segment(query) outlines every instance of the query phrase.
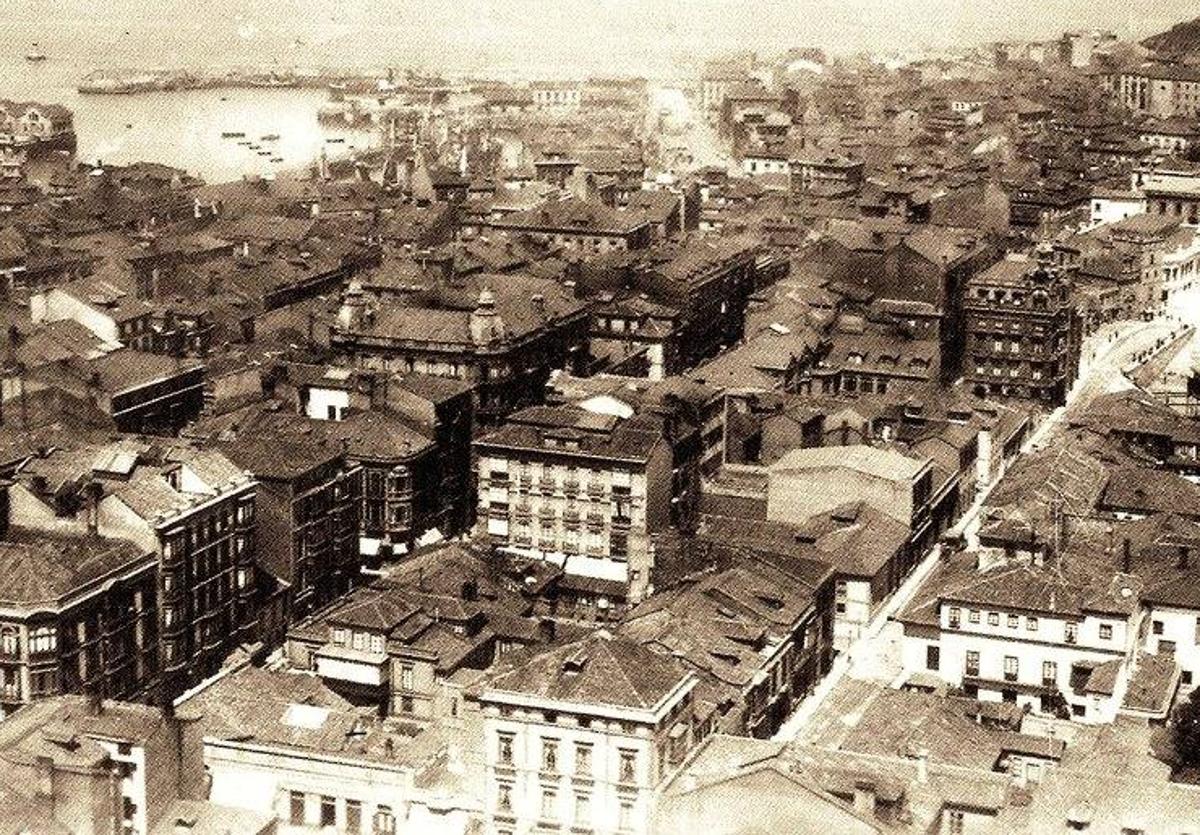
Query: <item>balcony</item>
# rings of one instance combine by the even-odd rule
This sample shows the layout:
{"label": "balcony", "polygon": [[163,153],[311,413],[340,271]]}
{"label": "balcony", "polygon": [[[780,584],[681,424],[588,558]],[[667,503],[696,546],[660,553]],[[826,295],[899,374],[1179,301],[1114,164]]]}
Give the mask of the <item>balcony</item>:
{"label": "balcony", "polygon": [[314,653],[317,674],[321,677],[351,683],[372,686],[379,686],[388,682],[388,655],[384,653],[375,653],[332,644],[325,644]]}

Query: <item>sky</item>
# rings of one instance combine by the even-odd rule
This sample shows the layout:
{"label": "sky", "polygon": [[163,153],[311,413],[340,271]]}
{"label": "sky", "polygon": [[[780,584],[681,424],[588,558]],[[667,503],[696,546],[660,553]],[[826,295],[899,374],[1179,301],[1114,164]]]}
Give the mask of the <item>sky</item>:
{"label": "sky", "polygon": [[1069,28],[1108,28],[1126,36],[1143,37],[1200,14],[1196,0],[1011,0],[1007,2],[948,0],[201,0],[4,0],[0,5],[0,50],[31,42],[61,42],[61,50],[86,50],[86,60],[188,65],[200,62],[233,63],[257,59],[316,64],[338,60],[474,70],[496,66],[579,66],[590,72],[610,67],[613,73],[682,56],[752,48],[765,52],[793,45],[819,45],[833,52],[908,51],[925,47],[946,48],[1004,39],[1049,39]]}

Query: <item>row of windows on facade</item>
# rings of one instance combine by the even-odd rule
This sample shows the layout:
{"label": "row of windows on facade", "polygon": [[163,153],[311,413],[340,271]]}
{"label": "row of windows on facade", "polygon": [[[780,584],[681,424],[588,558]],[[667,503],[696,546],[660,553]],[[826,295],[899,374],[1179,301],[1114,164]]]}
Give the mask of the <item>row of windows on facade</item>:
{"label": "row of windows on facade", "polygon": [[[557,550],[570,554],[579,554],[586,550],[591,556],[604,556],[622,560],[628,556],[628,536],[620,533],[610,533],[606,547],[603,535],[598,532],[591,532],[587,537],[587,544],[582,543],[578,531],[569,527],[565,530],[560,540],[553,525],[543,524],[536,544],[539,548]],[[526,523],[517,522],[514,526],[512,541],[517,545],[535,546],[532,528]]]}
{"label": "row of windows on facade", "polygon": [[254,520],[254,501],[239,502],[235,511],[231,506],[219,512],[209,514],[197,524],[179,530],[171,531],[164,535],[163,548],[164,557],[170,558],[177,552],[181,552],[207,544],[225,534],[228,529],[235,524],[246,524]]}
{"label": "row of windows on facade", "polygon": [[289,823],[294,826],[318,825],[322,827],[340,827],[346,833],[369,835],[394,835],[396,828],[396,817],[390,805],[378,804],[369,818],[370,827],[363,829],[368,819],[364,812],[365,804],[359,799],[341,799],[326,795],[317,795],[313,816],[309,812],[308,794],[301,791],[291,791],[289,795]]}
{"label": "row of windows on facade", "polygon": [[[559,774],[560,740],[542,737],[541,745],[540,770],[546,773]],[[574,753],[574,767],[572,773],[578,776],[593,776],[593,745],[589,743],[575,743],[573,747]],[[632,749],[620,749],[618,753],[618,783],[636,783],[637,767],[637,751]],[[498,736],[498,763],[502,765],[514,765],[515,734],[500,732]]]}
{"label": "row of windows on facade", "polygon": [[[244,589],[249,586],[252,574],[251,569],[243,566],[237,568],[235,575],[237,589]],[[168,593],[175,591],[177,584],[176,572],[170,571],[164,571],[161,576],[163,592]],[[214,602],[219,602],[220,598],[215,593],[216,586],[205,586],[214,590],[205,599],[210,600],[210,605]],[[199,607],[201,601],[199,594],[194,593],[193,598]],[[228,574],[226,574],[225,581],[226,592],[228,590]]]}
{"label": "row of windows on facade", "polygon": [[[592,811],[591,795],[586,792],[575,792],[571,819],[574,826],[590,829],[594,822]],[[549,823],[560,821],[559,793],[555,788],[542,787],[539,819]],[[633,829],[636,804],[636,800],[629,798],[620,798],[618,808],[617,831],[629,831]],[[502,816],[513,813],[512,795],[513,785],[501,781],[497,786],[495,809],[497,814]],[[501,828],[496,831],[503,834],[509,830]]]}
{"label": "row of windows on facade", "polygon": [[368,470],[366,474],[366,495],[373,497],[385,496],[385,484],[387,493],[402,493],[409,492],[412,488],[412,479],[407,466],[399,466],[386,474],[377,470]]}
{"label": "row of windows on facade", "polygon": [[[978,677],[981,669],[981,656],[979,651],[973,650],[968,650],[965,655],[964,668],[964,675]],[[1019,659],[1015,656],[1003,656],[1003,680],[1015,682],[1019,679]],[[940,670],[940,647],[934,643],[927,647],[926,664],[928,669],[935,671]],[[1057,663],[1053,661],[1042,661],[1042,680],[1044,684],[1051,685],[1057,681]]]}
{"label": "row of windows on facade", "polygon": [[[28,633],[28,650],[31,655],[55,652],[58,647],[58,630],[56,626],[49,625],[32,628]],[[14,628],[5,628],[0,634],[0,654],[7,656],[16,656],[21,654],[20,636],[18,631]]]}
{"label": "row of windows on facade", "polygon": [[[1078,643],[1078,623],[1073,621],[1064,621],[1064,642],[1071,644]],[[949,628],[958,629],[961,624],[961,607],[951,606],[948,612]],[[1015,630],[1020,628],[1022,617],[1014,613],[1009,613],[1004,617],[1007,628]],[[1099,624],[1099,639],[1110,641],[1113,637],[1113,624]],[[986,613],[987,626],[996,627],[1001,626],[1001,612],[990,611]],[[1026,631],[1036,631],[1040,628],[1038,616],[1026,615],[1024,619]],[[972,624],[981,624],[983,613],[976,609],[968,609],[967,621]]]}
{"label": "row of windows on facade", "polygon": [[[990,367],[990,375],[994,377],[999,376],[1004,376],[1005,367],[999,364],[988,365],[977,361],[975,368],[975,375],[988,376]],[[1014,379],[1023,375],[1022,364],[1018,362],[1007,365],[1007,376]],[[1043,379],[1044,371],[1041,365],[1031,363],[1030,374],[1031,379],[1038,380]]]}
{"label": "row of windows on facade", "polygon": [[486,476],[494,486],[502,487],[510,482],[510,475],[516,476],[519,482],[532,486],[535,473],[539,476],[539,485],[563,486],[600,492],[609,489],[615,495],[631,495],[633,473],[615,468],[608,470],[580,468],[573,464],[562,465],[549,463],[539,465],[529,461],[514,460],[502,462],[508,468],[495,468]]}
{"label": "row of windows on facade", "polygon": [[[1015,307],[1020,307],[1024,305],[1026,295],[1022,291],[979,287],[976,291],[977,298],[999,303],[1010,304]],[[1048,299],[1045,293],[1041,291],[1035,291],[1030,298],[1032,306],[1036,309],[1045,309]]]}

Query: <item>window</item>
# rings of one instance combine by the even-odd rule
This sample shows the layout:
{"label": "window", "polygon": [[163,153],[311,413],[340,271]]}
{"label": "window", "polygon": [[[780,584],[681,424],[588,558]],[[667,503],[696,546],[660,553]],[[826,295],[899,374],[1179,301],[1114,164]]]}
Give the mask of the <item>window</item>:
{"label": "window", "polygon": [[958,628],[960,624],[961,611],[960,611],[959,607],[950,607],[948,615],[949,628]]}
{"label": "window", "polygon": [[619,807],[618,818],[618,831],[627,831],[633,828],[633,813],[634,809],[633,802],[629,800],[622,800]]}
{"label": "window", "polygon": [[926,666],[928,670],[936,671],[940,669],[940,647],[936,644],[928,644],[926,650]]}
{"label": "window", "polygon": [[1101,624],[1099,627],[1099,636],[1101,640],[1111,640],[1113,636],[1113,628],[1111,624]]}
{"label": "window", "polygon": [[624,783],[631,783],[636,781],[636,752],[628,749],[622,749],[619,753],[619,764],[618,781]]}
{"label": "window", "polygon": [[511,784],[505,783],[500,783],[497,785],[496,808],[500,812],[508,812],[512,810],[512,788]]}
{"label": "window", "polygon": [[1064,634],[1065,642],[1069,644],[1075,644],[1078,640],[1078,625],[1074,622],[1066,622],[1064,629]]}
{"label": "window", "polygon": [[965,822],[964,819],[964,811],[951,809],[947,811],[948,832],[952,835],[963,835]]}
{"label": "window", "polygon": [[575,745],[575,763],[574,772],[578,775],[590,775],[592,771],[592,745],[580,743]]}
{"label": "window", "polygon": [[547,788],[543,788],[542,792],[541,807],[541,817],[546,820],[555,820],[557,817],[557,791]]}
{"label": "window", "polygon": [[336,802],[335,798],[328,796],[322,796],[320,802],[320,825],[323,827],[336,825]]}
{"label": "window", "polygon": [[978,676],[980,667],[980,655],[978,651],[972,650],[968,650],[966,653],[965,666],[967,675],[972,676]]}
{"label": "window", "polygon": [[345,803],[346,815],[346,831],[350,833],[357,833],[361,832],[362,820],[362,808],[360,800],[351,799],[347,799]]}
{"label": "window", "polygon": [[1019,625],[1019,616],[1011,613],[1007,615],[1007,627],[1011,629],[1017,629]]}
{"label": "window", "polygon": [[7,629],[0,634],[0,652],[6,655],[17,655],[19,652],[19,645],[18,634],[15,630]]}
{"label": "window", "polygon": [[401,679],[400,684],[402,690],[414,690],[414,666],[406,664],[401,666]]}
{"label": "window", "polygon": [[47,626],[35,628],[30,634],[30,653],[46,653],[53,652],[57,646],[57,632],[55,627]]}
{"label": "window", "polygon": [[498,758],[499,763],[509,765],[513,764],[513,747],[514,735],[506,733],[499,733]]}
{"label": "window", "polygon": [[542,739],[542,770],[549,773],[557,773],[558,769],[557,765],[558,745],[557,740],[547,739]]}
{"label": "window", "polygon": [[1037,631],[1039,624],[1038,618],[1033,616],[1029,616],[1026,620],[1026,627],[1027,631]]}
{"label": "window", "polygon": [[581,825],[587,824],[590,820],[591,815],[590,806],[590,795],[583,793],[579,793],[575,795],[574,813],[573,817],[576,824]]}
{"label": "window", "polygon": [[1017,657],[1011,656],[1005,656],[1004,661],[1004,679],[1007,681],[1016,681],[1018,677],[1018,661]]}
{"label": "window", "polygon": [[972,609],[968,611],[968,622],[975,624],[979,624],[981,619],[979,610]]}
{"label": "window", "polygon": [[1159,636],[1164,635],[1164,623],[1160,620],[1154,620],[1152,623],[1152,631],[1154,635]]}
{"label": "window", "polygon": [[384,805],[378,806],[373,819],[374,829],[375,835],[394,835],[396,828],[396,819],[389,806]]}
{"label": "window", "polygon": [[1057,680],[1057,666],[1055,661],[1044,661],[1042,667],[1042,680],[1044,685],[1053,685]]}
{"label": "window", "polygon": [[290,791],[290,823],[297,826],[304,825],[305,821],[305,794],[297,791]]}
{"label": "window", "polygon": [[370,637],[370,651],[376,654],[380,654],[384,652],[384,640],[382,635],[376,634],[372,634]]}
{"label": "window", "polygon": [[999,613],[995,612],[989,612],[987,620],[989,626],[999,626],[1000,620]]}

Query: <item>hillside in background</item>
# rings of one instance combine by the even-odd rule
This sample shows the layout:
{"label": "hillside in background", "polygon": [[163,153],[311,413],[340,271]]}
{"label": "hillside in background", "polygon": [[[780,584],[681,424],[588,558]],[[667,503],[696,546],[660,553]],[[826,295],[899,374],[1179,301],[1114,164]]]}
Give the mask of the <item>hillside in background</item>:
{"label": "hillside in background", "polygon": [[1162,58],[1181,60],[1188,58],[1200,60],[1200,17],[1192,20],[1177,24],[1167,31],[1154,35],[1143,40],[1142,45],[1158,54]]}

